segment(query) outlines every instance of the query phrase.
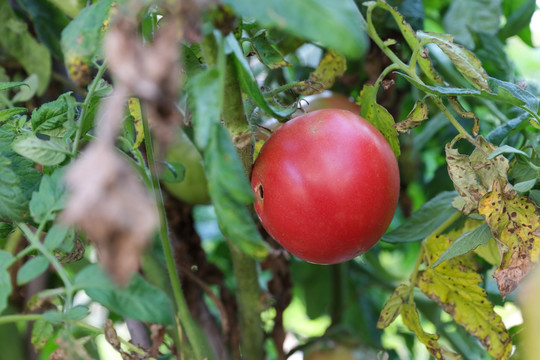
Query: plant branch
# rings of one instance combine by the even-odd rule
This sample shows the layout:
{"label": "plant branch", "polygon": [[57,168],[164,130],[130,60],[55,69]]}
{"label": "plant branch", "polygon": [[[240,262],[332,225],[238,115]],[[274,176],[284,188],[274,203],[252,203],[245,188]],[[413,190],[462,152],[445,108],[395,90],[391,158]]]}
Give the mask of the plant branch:
{"label": "plant branch", "polygon": [[198,359],[208,358],[212,359],[212,353],[208,345],[197,324],[192,317],[186,302],[178,275],[169,236],[168,224],[165,211],[164,202],[156,169],[156,164],[154,160],[151,136],[147,120],[143,114],[143,127],[147,158],[148,162],[148,167],[151,171],[151,182],[157,203],[160,216],[160,224],[159,235],[165,257],[166,265],[174,297],[178,318]]}

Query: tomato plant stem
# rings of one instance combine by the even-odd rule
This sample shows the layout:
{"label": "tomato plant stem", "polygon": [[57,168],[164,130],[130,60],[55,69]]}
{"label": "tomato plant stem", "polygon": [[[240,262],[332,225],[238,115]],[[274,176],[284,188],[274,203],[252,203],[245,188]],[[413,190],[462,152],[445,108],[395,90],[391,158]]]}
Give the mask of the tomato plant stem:
{"label": "tomato plant stem", "polygon": [[39,251],[49,262],[55,269],[64,284],[66,295],[66,300],[64,306],[64,313],[71,309],[74,290],[72,283],[66,271],[51,252],[47,250],[43,244],[39,240],[37,233],[35,233],[29,228],[27,224],[23,223],[17,223],[17,225],[22,232],[30,243],[32,247]]}
{"label": "tomato plant stem", "polygon": [[[231,240],[226,239],[230,250],[237,289],[236,297],[238,302],[241,331],[241,348],[243,356],[247,359],[264,359],[264,335],[261,320],[261,291],[258,280],[257,264],[253,259],[239,249]],[[231,57],[226,59],[224,68],[225,78],[224,85],[223,114],[223,121],[232,137],[250,133],[250,128],[245,115],[240,85],[238,79],[237,72]],[[217,44],[214,35],[209,35],[202,43],[202,49],[206,62],[211,65],[219,63]],[[252,142],[236,150],[242,162],[247,177],[250,178],[253,156],[253,143]]]}
{"label": "tomato plant stem", "polygon": [[158,208],[160,217],[160,224],[159,235],[165,257],[166,265],[173,293],[178,318],[188,338],[197,359],[201,359],[205,358],[214,359],[205,338],[190,313],[183,292],[178,274],[169,236],[168,224],[166,216],[164,202],[156,169],[151,141],[151,136],[147,120],[143,116],[143,127],[148,166],[151,171],[151,182]]}
{"label": "tomato plant stem", "polygon": [[98,72],[90,85],[89,90],[86,97],[84,102],[82,108],[79,118],[79,123],[76,132],[72,148],[71,155],[74,158],[77,153],[78,149],[79,142],[82,135],[82,131],[87,127],[87,115],[90,104],[98,84],[102,77],[107,67],[106,63],[104,61],[98,68]]}

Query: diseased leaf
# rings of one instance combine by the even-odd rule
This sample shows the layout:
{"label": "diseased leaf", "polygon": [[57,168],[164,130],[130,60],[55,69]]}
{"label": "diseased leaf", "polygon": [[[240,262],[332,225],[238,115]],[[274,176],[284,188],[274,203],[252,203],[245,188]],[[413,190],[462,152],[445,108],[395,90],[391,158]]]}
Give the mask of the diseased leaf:
{"label": "diseased leaf", "polygon": [[391,243],[396,243],[417,241],[425,239],[434,231],[457,212],[451,205],[453,200],[458,194],[453,191],[451,192],[442,192],[424,204],[416,211],[401,225],[397,228],[383,235],[382,240]]}
{"label": "diseased leaf", "polygon": [[24,263],[17,273],[17,284],[22,285],[34,279],[46,271],[49,265],[49,261],[43,255],[39,255]]}
{"label": "diseased leaf", "polygon": [[372,85],[364,85],[364,86],[357,100],[357,102],[361,108],[360,115],[375,126],[383,135],[389,143],[393,150],[396,157],[399,157],[400,151],[398,136],[396,129],[394,127],[394,120],[391,114],[383,107],[377,103],[377,92],[378,88],[376,88]]}
{"label": "diseased leaf", "polygon": [[35,135],[29,135],[17,138],[12,144],[13,150],[19,154],[39,164],[52,166],[62,163],[70,153],[70,149],[67,143],[64,139],[57,137],[45,135],[39,137]]}
{"label": "diseased leaf", "polygon": [[[432,267],[436,267],[443,262],[458,256],[466,254],[480,246],[486,246],[492,237],[491,231],[487,223],[482,223],[478,221],[468,220],[467,221],[461,230],[464,231],[458,238],[453,241],[449,248],[445,250],[437,260],[432,265]],[[472,226],[477,226],[471,230],[467,230]]]}
{"label": "diseased leaf", "polygon": [[447,260],[436,267],[432,266],[441,256],[451,243],[451,239],[455,234],[447,236],[432,236],[424,244],[424,258],[427,268],[421,272],[418,281],[418,287],[429,297],[435,301],[449,314],[454,318],[455,322],[461,326],[482,343],[490,355],[498,359],[507,359],[512,351],[512,340],[500,316],[494,311],[492,303],[488,300],[486,291],[479,284],[483,281],[480,275],[476,270],[477,266],[472,255],[464,255]]}
{"label": "diseased leaf", "polygon": [[86,85],[90,83],[90,65],[95,55],[100,58],[101,54],[102,41],[104,33],[104,25],[109,15],[114,0],[101,0],[85,8],[63,29],[61,41],[65,64],[71,78],[77,83],[81,85]]}
{"label": "diseased leaf", "polygon": [[[464,201],[463,207],[459,210],[467,215],[474,211],[478,208],[478,201],[490,190],[492,185],[495,180],[500,178],[505,179],[509,166],[508,160],[502,156],[498,156],[492,159],[488,160],[486,155],[490,154],[498,148],[481,137],[477,137],[478,147],[469,156],[459,153],[457,149],[452,148],[452,144],[447,144],[446,149],[446,158],[448,166],[448,171],[456,189]],[[505,191],[511,191],[510,186]]]}
{"label": "diseased leaf", "polygon": [[462,46],[454,43],[452,36],[445,34],[429,33],[420,31],[416,33],[420,39],[429,41],[435,44],[445,53],[455,66],[458,71],[476,88],[488,91],[490,90],[487,80],[487,72],[483,69],[481,61],[471,52]]}
{"label": "diseased leaf", "polygon": [[393,125],[398,132],[404,133],[418,126],[425,120],[428,118],[428,109],[427,104],[423,101],[416,101],[414,106],[410,113],[407,115],[406,119],[400,122]]}
{"label": "diseased leaf", "polygon": [[53,335],[54,331],[53,325],[47,320],[43,318],[40,318],[33,324],[31,336],[31,342],[34,348],[38,352],[42,350]]}
{"label": "diseased leaf", "polygon": [[236,13],[241,16],[254,19],[263,26],[282,29],[293,35],[319,42],[328,48],[336,50],[348,57],[357,58],[363,55],[368,46],[367,38],[363,30],[362,16],[356,4],[351,0],[342,0],[330,2],[323,0],[288,1],[284,0],[268,0],[263,2],[247,0],[227,0],[223,2],[231,6]]}
{"label": "diseased leaf", "polygon": [[[375,5],[383,8],[389,12],[393,17],[405,40],[411,49],[412,50],[417,50],[420,46],[420,42],[415,32],[408,22],[406,22],[404,17],[393,7],[384,1],[377,1]],[[437,84],[444,84],[444,83],[439,74],[434,69],[426,49],[423,49],[417,58],[418,65],[431,82]]]}
{"label": "diseased leaf", "polygon": [[133,128],[135,133],[135,137],[133,147],[133,149],[137,149],[142,143],[144,139],[143,123],[142,114],[140,103],[139,99],[135,97],[130,97],[128,100],[128,105],[129,111],[133,119]]}
{"label": "diseased leaf", "polygon": [[502,256],[502,260],[494,275],[499,289],[503,297],[514,290],[531,269],[534,264],[538,262],[540,254],[540,217],[536,206],[533,201],[525,197],[521,197],[504,192],[505,184],[495,180],[492,191],[489,192],[480,200],[478,210],[480,214],[485,216],[495,238],[503,245],[499,247]]}
{"label": "diseased leaf", "polygon": [[415,303],[408,303],[403,305],[401,314],[403,322],[407,327],[410,330],[416,335],[417,339],[425,345],[430,354],[434,356],[437,359],[457,359],[461,357],[453,352],[438,344],[439,335],[425,332],[421,326]]}
{"label": "diseased leaf", "polygon": [[389,326],[397,317],[402,311],[404,304],[408,303],[408,299],[411,289],[409,285],[404,284],[400,284],[394,291],[390,297],[387,301],[381,312],[377,325],[377,329],[383,329]]}
{"label": "diseased leaf", "polygon": [[324,55],[314,72],[311,73],[308,80],[311,85],[298,91],[301,95],[309,95],[318,94],[332,87],[336,78],[340,77],[346,71],[347,67],[346,58],[334,51],[330,50]]}
{"label": "diseased leaf", "polygon": [[449,102],[454,110],[462,117],[464,118],[473,119],[474,123],[473,122],[472,132],[475,137],[478,136],[479,130],[480,130],[479,119],[474,112],[466,110],[459,101],[458,98],[454,97],[448,97]]}

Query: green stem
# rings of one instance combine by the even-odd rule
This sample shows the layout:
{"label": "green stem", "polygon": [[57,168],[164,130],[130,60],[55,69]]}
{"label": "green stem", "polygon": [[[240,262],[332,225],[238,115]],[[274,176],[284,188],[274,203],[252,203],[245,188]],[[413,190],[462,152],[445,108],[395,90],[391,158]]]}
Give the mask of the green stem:
{"label": "green stem", "polygon": [[83,104],[79,119],[79,122],[75,136],[71,153],[71,156],[75,157],[78,151],[79,142],[82,135],[82,131],[86,128],[87,124],[87,113],[93,96],[96,90],[97,86],[103,75],[106,69],[106,64],[105,62],[98,67],[98,71],[91,84],[90,85],[88,93]]}
{"label": "green stem", "polygon": [[[156,169],[156,164],[154,160],[153,149],[151,141],[151,136],[147,120],[143,117],[143,127],[148,166],[151,171],[151,182],[157,203],[160,216],[160,226],[159,233],[165,258],[166,265],[173,293],[177,312],[177,316],[188,338],[197,359],[213,359],[213,355],[208,345],[197,324],[192,317],[186,302],[178,275],[171,244],[169,236],[168,224],[165,209],[164,202]],[[181,339],[177,340],[181,343]]]}
{"label": "green stem", "polygon": [[17,223],[17,225],[22,231],[33,248],[37,249],[50,263],[55,269],[60,278],[64,284],[66,295],[66,300],[64,306],[64,312],[67,312],[71,308],[74,290],[72,283],[66,271],[58,261],[54,255],[46,249],[34,232],[24,223]]}
{"label": "green stem", "polygon": [[[261,318],[262,307],[261,300],[261,291],[258,280],[257,264],[254,259],[238,249],[231,239],[227,239],[232,258],[233,270],[236,280],[237,298],[239,311],[241,334],[241,351],[244,358],[249,359],[264,359],[264,335]],[[250,129],[245,115],[240,85],[238,79],[237,72],[231,57],[227,57],[225,64],[224,73],[225,78],[224,83],[223,121],[232,137],[248,133]],[[206,61],[210,65],[218,65],[219,57],[216,39],[212,35],[206,37],[202,43],[202,51]],[[237,148],[237,152],[242,162],[246,176],[250,177],[253,158],[253,143],[241,148]]]}

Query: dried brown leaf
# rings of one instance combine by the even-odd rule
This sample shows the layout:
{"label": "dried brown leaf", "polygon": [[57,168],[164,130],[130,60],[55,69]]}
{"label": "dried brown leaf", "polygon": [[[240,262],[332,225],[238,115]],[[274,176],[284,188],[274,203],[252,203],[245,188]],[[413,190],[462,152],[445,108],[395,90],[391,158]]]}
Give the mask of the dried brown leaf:
{"label": "dried brown leaf", "polygon": [[140,255],[159,223],[159,218],[153,199],[126,162],[113,148],[101,142],[97,141],[90,145],[77,161],[69,168],[65,177],[68,186],[72,192],[62,216],[64,222],[81,228],[95,245],[101,262],[117,282],[124,283],[129,280],[132,273],[138,270]]}

